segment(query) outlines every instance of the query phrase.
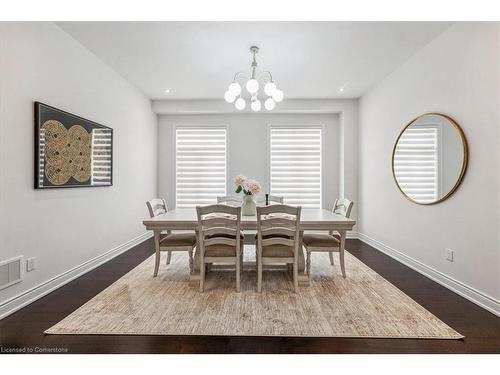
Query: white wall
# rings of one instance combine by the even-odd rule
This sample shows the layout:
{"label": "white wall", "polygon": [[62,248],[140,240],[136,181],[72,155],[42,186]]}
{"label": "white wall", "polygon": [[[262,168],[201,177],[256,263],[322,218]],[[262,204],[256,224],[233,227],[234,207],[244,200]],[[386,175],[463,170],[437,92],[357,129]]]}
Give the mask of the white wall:
{"label": "white wall", "polygon": [[[151,111],[151,101],[55,25],[51,23],[0,23],[0,260],[20,255],[37,258],[37,270],[26,274],[23,282],[0,291],[0,316],[55,286],[65,278],[72,277],[83,269],[74,269],[58,279],[52,279],[92,259],[145,233],[140,219],[147,216],[145,201],[156,195],[157,175],[157,130],[156,115]],[[40,101],[114,128],[114,187],[39,190],[33,190],[33,101]],[[87,268],[96,264],[95,260],[85,264]],[[21,298],[11,299],[22,293]],[[41,288],[30,290],[41,284]]]}
{"label": "white wall", "polygon": [[[360,99],[359,150],[359,193],[361,222],[358,230],[375,244],[404,261],[467,295],[491,310],[500,311],[499,194],[499,34],[498,23],[460,23],[452,26]],[[449,115],[460,124],[466,135],[470,151],[469,166],[462,185],[449,199],[439,205],[422,206],[411,203],[400,194],[393,180],[391,169],[391,155],[395,140],[403,127],[413,118],[425,112],[441,112]],[[456,250],[454,263],[445,260],[445,248]]]}
{"label": "white wall", "polygon": [[268,125],[322,125],[324,129],[324,160],[323,179],[324,183],[323,204],[324,208],[331,208],[340,190],[339,164],[340,152],[340,129],[339,114],[300,114],[296,115],[284,114],[257,114],[251,113],[247,114],[186,115],[165,115],[159,116],[159,183],[158,190],[161,196],[166,197],[169,207],[175,207],[175,192],[174,188],[175,170],[173,163],[174,157],[174,130],[176,125],[226,125],[228,129],[228,170],[227,195],[234,195],[233,178],[240,173],[259,181],[263,188],[263,193],[269,192],[268,169],[269,162],[268,149]]}

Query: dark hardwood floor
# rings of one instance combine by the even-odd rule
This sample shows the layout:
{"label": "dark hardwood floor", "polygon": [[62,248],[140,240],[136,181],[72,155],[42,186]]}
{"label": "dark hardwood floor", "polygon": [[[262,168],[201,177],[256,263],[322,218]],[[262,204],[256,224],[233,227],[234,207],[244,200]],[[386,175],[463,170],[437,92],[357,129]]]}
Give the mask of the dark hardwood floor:
{"label": "dark hardwood floor", "polygon": [[179,336],[140,336],[44,335],[43,331],[59,321],[90,299],[152,254],[153,244],[151,239],[132,249],[0,321],[0,348],[30,348],[44,351],[57,349],[71,353],[500,353],[500,318],[490,313],[358,240],[349,240],[347,248],[354,255],[453,328],[466,336],[464,340],[371,339],[329,338],[237,337]]}

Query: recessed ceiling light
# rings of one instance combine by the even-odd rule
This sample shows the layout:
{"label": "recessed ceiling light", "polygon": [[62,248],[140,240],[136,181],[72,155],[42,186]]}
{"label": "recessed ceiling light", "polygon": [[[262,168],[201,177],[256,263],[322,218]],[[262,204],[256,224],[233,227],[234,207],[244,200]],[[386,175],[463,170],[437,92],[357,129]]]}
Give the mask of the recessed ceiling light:
{"label": "recessed ceiling light", "polygon": [[169,88],[165,89],[164,93],[167,94],[168,94],[172,91],[170,90],[172,89]]}
{"label": "recessed ceiling light", "polygon": [[340,92],[344,92],[345,90],[344,86],[343,88],[342,86],[339,90]]}

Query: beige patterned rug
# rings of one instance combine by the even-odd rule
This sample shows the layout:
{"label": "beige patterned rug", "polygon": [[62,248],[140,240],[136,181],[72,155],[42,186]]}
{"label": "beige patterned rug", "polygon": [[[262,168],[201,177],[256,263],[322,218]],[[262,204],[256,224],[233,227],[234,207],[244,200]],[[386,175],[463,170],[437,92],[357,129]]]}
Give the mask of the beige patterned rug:
{"label": "beige patterned rug", "polygon": [[224,271],[208,272],[206,290],[202,295],[196,286],[189,285],[187,254],[174,252],[171,265],[165,265],[163,256],[158,277],[153,279],[154,260],[152,256],[57,324],[47,330],[47,334],[175,335],[274,336],[390,338],[458,339],[463,337],[405,294],[349,253],[346,254],[347,279],[342,279],[337,260],[335,266],[330,266],[327,254],[314,253],[312,257],[312,281],[310,286],[301,286],[298,294],[294,293],[290,275],[286,272],[274,271],[263,272],[263,293],[256,293],[256,272],[244,271],[242,277],[242,293],[236,293],[234,272]]}

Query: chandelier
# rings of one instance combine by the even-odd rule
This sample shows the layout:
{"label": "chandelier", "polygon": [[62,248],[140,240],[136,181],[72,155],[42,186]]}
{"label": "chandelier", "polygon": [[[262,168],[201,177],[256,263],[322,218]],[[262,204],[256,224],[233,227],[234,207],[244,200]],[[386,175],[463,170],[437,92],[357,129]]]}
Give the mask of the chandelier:
{"label": "chandelier", "polygon": [[270,111],[275,108],[275,103],[281,102],[284,96],[283,91],[277,88],[277,86],[270,72],[268,71],[264,71],[257,77],[256,73],[257,67],[256,55],[260,49],[253,45],[250,49],[253,59],[251,65],[251,73],[249,76],[243,72],[237,72],[234,76],[233,82],[229,86],[224,96],[226,102],[235,104],[236,109],[241,110],[245,109],[246,105],[246,102],[243,96],[242,88],[238,80],[244,80],[248,78],[245,85],[246,90],[250,96],[250,106],[253,111],[257,112],[261,110],[262,104],[259,98],[259,92],[260,84],[266,82],[264,86],[264,93],[267,97],[264,101],[264,106],[266,110]]}

